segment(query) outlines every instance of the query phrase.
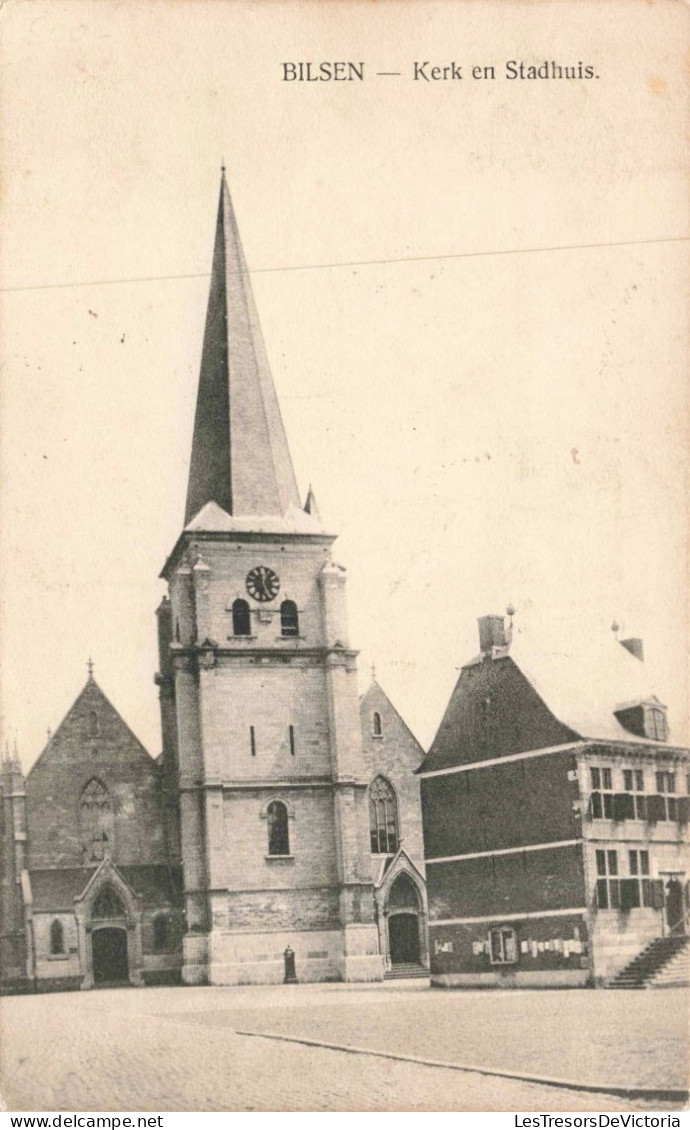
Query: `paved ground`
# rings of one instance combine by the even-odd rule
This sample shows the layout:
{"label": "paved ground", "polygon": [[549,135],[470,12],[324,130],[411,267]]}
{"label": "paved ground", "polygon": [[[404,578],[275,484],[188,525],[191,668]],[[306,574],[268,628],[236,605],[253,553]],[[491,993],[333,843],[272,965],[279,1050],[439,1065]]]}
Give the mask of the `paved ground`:
{"label": "paved ground", "polygon": [[650,1109],[650,1104],[456,1071],[239,1035],[237,1030],[298,1035],[333,1043],[578,1080],[652,1085],[685,1085],[687,1057],[687,996],[681,989],[652,992],[443,992],[414,985],[352,988],[348,986],[121,990],[2,999],[0,1073],[4,1103],[9,1110],[285,1111],[461,1111],[465,1110],[572,1111]]}

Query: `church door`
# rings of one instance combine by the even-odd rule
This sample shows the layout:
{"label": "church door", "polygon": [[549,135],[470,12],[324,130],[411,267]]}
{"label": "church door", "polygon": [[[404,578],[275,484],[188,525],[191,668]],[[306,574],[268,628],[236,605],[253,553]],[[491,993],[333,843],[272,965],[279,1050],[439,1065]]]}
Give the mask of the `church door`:
{"label": "church door", "polygon": [[92,938],[93,976],[95,984],[116,983],[128,983],[129,976],[127,943],[127,933],[125,929],[116,927],[106,927],[92,931]]}
{"label": "church door", "polygon": [[418,918],[416,914],[401,913],[389,916],[389,934],[390,956],[392,965],[420,962],[420,951]]}

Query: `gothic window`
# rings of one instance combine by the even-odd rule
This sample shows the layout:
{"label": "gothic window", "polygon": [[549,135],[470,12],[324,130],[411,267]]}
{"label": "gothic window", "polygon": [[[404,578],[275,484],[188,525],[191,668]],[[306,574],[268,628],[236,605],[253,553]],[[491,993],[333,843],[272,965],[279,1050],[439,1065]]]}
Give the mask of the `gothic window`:
{"label": "gothic window", "polygon": [[56,919],[51,923],[50,934],[50,952],[54,955],[64,954],[64,931],[63,926],[60,920]]}
{"label": "gothic window", "polygon": [[153,922],[154,942],[154,948],[158,951],[164,950],[168,947],[170,939],[170,924],[168,918],[164,915],[160,914],[155,917]]}
{"label": "gothic window", "polygon": [[268,805],[267,813],[268,835],[268,856],[286,856],[290,854],[289,845],[288,818],[288,811],[285,803],[275,800]]}
{"label": "gothic window", "polygon": [[248,602],[242,598],[238,598],[233,602],[232,609],[233,631],[234,635],[243,636],[250,636],[250,614]]}
{"label": "gothic window", "polygon": [[372,722],[372,735],[377,738],[382,738],[382,722],[380,712],[374,712]]}
{"label": "gothic window", "polygon": [[113,919],[126,917],[126,911],[121,899],[115,890],[111,886],[106,886],[101,890],[96,899],[93,907],[92,914],[92,919]]}
{"label": "gothic window", "polygon": [[392,787],[385,778],[379,776],[372,783],[369,790],[370,831],[371,843],[371,851],[375,854],[392,854],[397,851],[399,840],[397,804],[395,793]]}
{"label": "gothic window", "polygon": [[112,854],[114,826],[114,818],[110,795],[106,787],[100,780],[93,778],[83,789],[80,800],[80,821],[85,862],[97,862]]}
{"label": "gothic window", "polygon": [[281,620],[281,636],[299,636],[299,620],[297,607],[294,601],[286,600],[282,602],[280,610]]}
{"label": "gothic window", "polygon": [[99,727],[98,716],[95,711],[90,711],[88,718],[88,733],[89,737],[97,737],[99,733]]}

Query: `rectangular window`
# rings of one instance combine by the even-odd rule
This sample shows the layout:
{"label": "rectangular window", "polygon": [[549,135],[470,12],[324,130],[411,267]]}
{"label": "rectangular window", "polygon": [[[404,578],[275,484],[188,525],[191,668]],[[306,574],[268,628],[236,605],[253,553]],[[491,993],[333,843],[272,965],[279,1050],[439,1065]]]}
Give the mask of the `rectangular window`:
{"label": "rectangular window", "polygon": [[628,855],[630,883],[634,880],[635,891],[628,891],[626,895],[627,901],[627,908],[643,906],[648,907],[653,906],[653,893],[651,881],[649,877],[650,869],[650,859],[648,850],[629,850]]}
{"label": "rectangular window", "polygon": [[295,756],[295,737],[294,728],[291,724],[289,727],[289,732],[290,752],[292,756]]}
{"label": "rectangular window", "polygon": [[596,865],[598,877],[596,887],[596,894],[597,906],[601,909],[616,909],[620,907],[620,882],[618,878],[618,858],[616,850],[596,850]]}
{"label": "rectangular window", "polygon": [[[661,818],[671,821],[676,821],[678,818],[678,806],[676,792],[676,773],[668,771],[656,771],[656,777],[657,791],[661,799],[660,812]],[[661,813],[663,807],[663,815]]]}
{"label": "rectangular window", "polygon": [[614,819],[614,808],[612,772],[611,768],[590,767],[590,780],[592,789],[589,808],[591,818],[598,819]]}
{"label": "rectangular window", "polygon": [[250,748],[251,756],[256,756],[256,747],[255,730],[254,726],[250,726],[249,730],[250,736]]}
{"label": "rectangular window", "polygon": [[647,810],[646,797],[644,794],[644,772],[641,770],[623,770],[625,791],[633,794],[632,801],[633,807],[629,817],[641,820],[647,820]]}
{"label": "rectangular window", "polygon": [[491,964],[508,964],[517,962],[517,946],[515,930],[508,927],[502,927],[491,930],[489,934],[490,950]]}

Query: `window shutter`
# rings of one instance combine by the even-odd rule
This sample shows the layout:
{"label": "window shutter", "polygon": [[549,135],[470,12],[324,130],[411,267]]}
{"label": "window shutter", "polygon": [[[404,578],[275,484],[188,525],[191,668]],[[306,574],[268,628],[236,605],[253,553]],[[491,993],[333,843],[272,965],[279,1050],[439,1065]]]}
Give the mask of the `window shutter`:
{"label": "window shutter", "polygon": [[614,795],[613,802],[613,816],[614,820],[619,822],[628,819],[634,819],[634,803],[632,795],[628,793],[620,793]]}
{"label": "window shutter", "polygon": [[657,879],[652,881],[652,905],[654,909],[661,910],[664,906],[664,885],[663,880]]}
{"label": "window shutter", "polygon": [[639,906],[639,885],[637,879],[624,879],[620,881],[621,910],[628,911],[633,908]]}
{"label": "window shutter", "polygon": [[648,821],[654,823],[665,819],[666,812],[665,807],[664,797],[658,794],[654,794],[648,798],[647,811],[647,815]]}

